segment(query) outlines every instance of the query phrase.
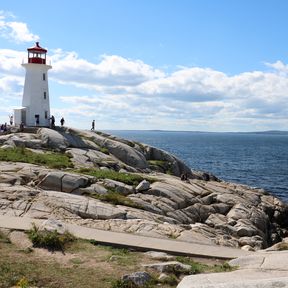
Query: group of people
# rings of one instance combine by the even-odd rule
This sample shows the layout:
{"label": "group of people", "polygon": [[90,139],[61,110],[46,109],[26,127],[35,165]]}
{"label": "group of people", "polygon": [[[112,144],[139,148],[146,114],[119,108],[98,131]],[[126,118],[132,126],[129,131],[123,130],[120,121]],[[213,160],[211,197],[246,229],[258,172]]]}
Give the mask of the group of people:
{"label": "group of people", "polygon": [[[55,117],[52,115],[50,118],[50,127],[53,129],[55,129]],[[61,127],[63,127],[65,122],[65,119],[62,117],[60,120]]]}
{"label": "group of people", "polygon": [[[55,129],[55,118],[53,114],[49,119],[50,121],[50,128]],[[7,123],[0,125],[0,132],[4,132],[8,131],[8,127]],[[65,120],[63,116],[60,120],[61,127],[63,127],[65,123]],[[95,129],[95,120],[93,120],[91,126],[91,131],[94,131]],[[14,125],[13,124],[13,116],[12,114],[9,118],[10,126]],[[20,126],[20,131],[24,129],[24,123],[21,123]]]}
{"label": "group of people", "polygon": [[8,131],[13,124],[13,115],[9,115],[9,121],[10,127],[9,126],[5,121],[5,124],[1,124],[0,129],[0,131],[1,133],[6,132]]}
{"label": "group of people", "polygon": [[6,122],[5,124],[1,124],[0,128],[0,132],[4,132],[8,131],[8,127]]}

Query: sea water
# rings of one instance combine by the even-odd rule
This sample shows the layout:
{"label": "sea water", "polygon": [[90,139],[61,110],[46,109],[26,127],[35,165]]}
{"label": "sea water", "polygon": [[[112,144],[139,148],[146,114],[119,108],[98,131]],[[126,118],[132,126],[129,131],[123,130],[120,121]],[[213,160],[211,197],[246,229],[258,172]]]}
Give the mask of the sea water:
{"label": "sea water", "polygon": [[127,131],[113,130],[108,133],[128,139],[138,141],[167,151],[173,154],[182,160],[190,167],[195,170],[207,171],[215,175],[219,178],[227,181],[249,185],[249,186],[262,188],[288,202],[288,133],[282,132],[248,133],[214,133],[194,132],[148,131]]}

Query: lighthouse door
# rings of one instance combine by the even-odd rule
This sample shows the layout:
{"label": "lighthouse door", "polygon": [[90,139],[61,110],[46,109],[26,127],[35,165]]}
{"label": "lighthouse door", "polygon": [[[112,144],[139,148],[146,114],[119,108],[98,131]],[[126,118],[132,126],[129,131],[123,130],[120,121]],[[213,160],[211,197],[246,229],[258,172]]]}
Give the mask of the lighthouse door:
{"label": "lighthouse door", "polygon": [[36,126],[39,126],[40,120],[40,118],[39,114],[36,114],[35,117],[35,122]]}

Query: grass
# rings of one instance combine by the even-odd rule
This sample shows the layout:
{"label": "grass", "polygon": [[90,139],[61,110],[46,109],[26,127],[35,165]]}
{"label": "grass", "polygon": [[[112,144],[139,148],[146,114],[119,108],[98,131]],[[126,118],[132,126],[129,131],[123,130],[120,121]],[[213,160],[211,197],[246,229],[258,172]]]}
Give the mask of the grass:
{"label": "grass", "polygon": [[158,170],[160,167],[160,170],[167,174],[173,174],[171,168],[172,165],[171,162],[162,160],[148,160],[149,165],[151,169],[159,167]]}
{"label": "grass", "polygon": [[[109,246],[97,245],[97,242],[93,240],[89,241],[76,239],[75,241],[68,245],[61,257],[54,257],[55,253],[45,252],[45,257],[39,257],[39,252],[24,253],[12,244],[7,242],[0,242],[0,288],[5,288],[14,286],[23,288],[37,286],[35,287],[55,288],[59,287],[64,288],[84,287],[87,288],[123,288],[132,287],[120,279],[123,275],[132,273],[144,269],[142,265],[154,262],[144,254],[140,252],[131,251],[128,249],[121,249]],[[155,287],[169,288],[176,287],[178,278],[172,274],[161,281],[155,281],[157,275],[151,274],[153,281],[147,284],[145,288],[157,288]],[[207,265],[195,262],[190,257],[179,257],[180,262],[198,264],[198,271],[209,272],[214,272],[216,267],[220,267],[222,271],[226,271],[230,269],[228,264],[218,265]]]}
{"label": "grass", "polygon": [[105,154],[109,155],[109,150],[105,147],[101,147],[100,149],[100,153],[101,152]]}
{"label": "grass", "polygon": [[0,231],[0,243],[10,243],[10,241],[8,237],[3,233]]}
{"label": "grass", "polygon": [[191,270],[190,273],[193,274],[205,273],[224,272],[229,272],[235,270],[236,270],[236,268],[231,266],[226,262],[219,264],[209,265],[197,262],[195,262],[192,258],[188,257],[178,256],[177,255],[176,260],[184,264],[190,265],[191,266]]}
{"label": "grass", "polygon": [[145,178],[139,175],[127,173],[118,172],[110,170],[105,170],[86,168],[82,168],[76,171],[77,172],[96,177],[98,179],[109,179],[117,181],[124,183],[128,185],[136,186],[142,181],[145,179],[151,182],[154,180]]}
{"label": "grass", "polygon": [[35,153],[25,148],[21,147],[16,147],[14,148],[0,149],[0,161],[21,162],[40,165],[46,166],[50,168],[60,169],[61,168],[72,168],[73,166],[68,155],[59,153],[50,153],[52,152],[40,154],[41,153]]}
{"label": "grass", "polygon": [[110,203],[114,205],[122,205],[130,207],[135,208],[141,209],[141,206],[133,201],[129,198],[117,192],[113,191],[110,191],[106,194],[99,194],[95,193],[89,194],[89,198],[90,197],[106,202]]}
{"label": "grass", "polygon": [[284,242],[280,242],[282,243],[277,243],[276,246],[279,251],[281,251],[288,250],[288,243]]}
{"label": "grass", "polygon": [[71,242],[75,241],[75,237],[73,235],[66,231],[62,234],[59,234],[56,230],[52,231],[44,230],[40,230],[35,226],[37,225],[33,225],[33,227],[27,232],[29,238],[32,242],[34,247],[38,247],[45,248],[52,251],[57,250],[65,251],[64,250],[66,245]]}
{"label": "grass", "polygon": [[[120,279],[113,282],[111,287],[114,288],[139,288],[139,286],[135,284],[131,281],[125,281]],[[140,287],[145,288],[151,288],[159,286],[156,284],[158,283],[157,280],[153,279],[152,280],[145,284]]]}

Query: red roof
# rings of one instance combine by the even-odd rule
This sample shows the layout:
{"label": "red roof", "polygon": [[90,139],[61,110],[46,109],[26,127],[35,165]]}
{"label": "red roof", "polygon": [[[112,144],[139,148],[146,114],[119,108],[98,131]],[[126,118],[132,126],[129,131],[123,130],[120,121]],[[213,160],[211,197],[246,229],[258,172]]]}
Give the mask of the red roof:
{"label": "red roof", "polygon": [[40,53],[38,52],[43,53],[47,53],[47,50],[43,48],[39,45],[39,42],[36,42],[36,45],[33,47],[26,49],[30,52],[34,52],[33,51]]}

